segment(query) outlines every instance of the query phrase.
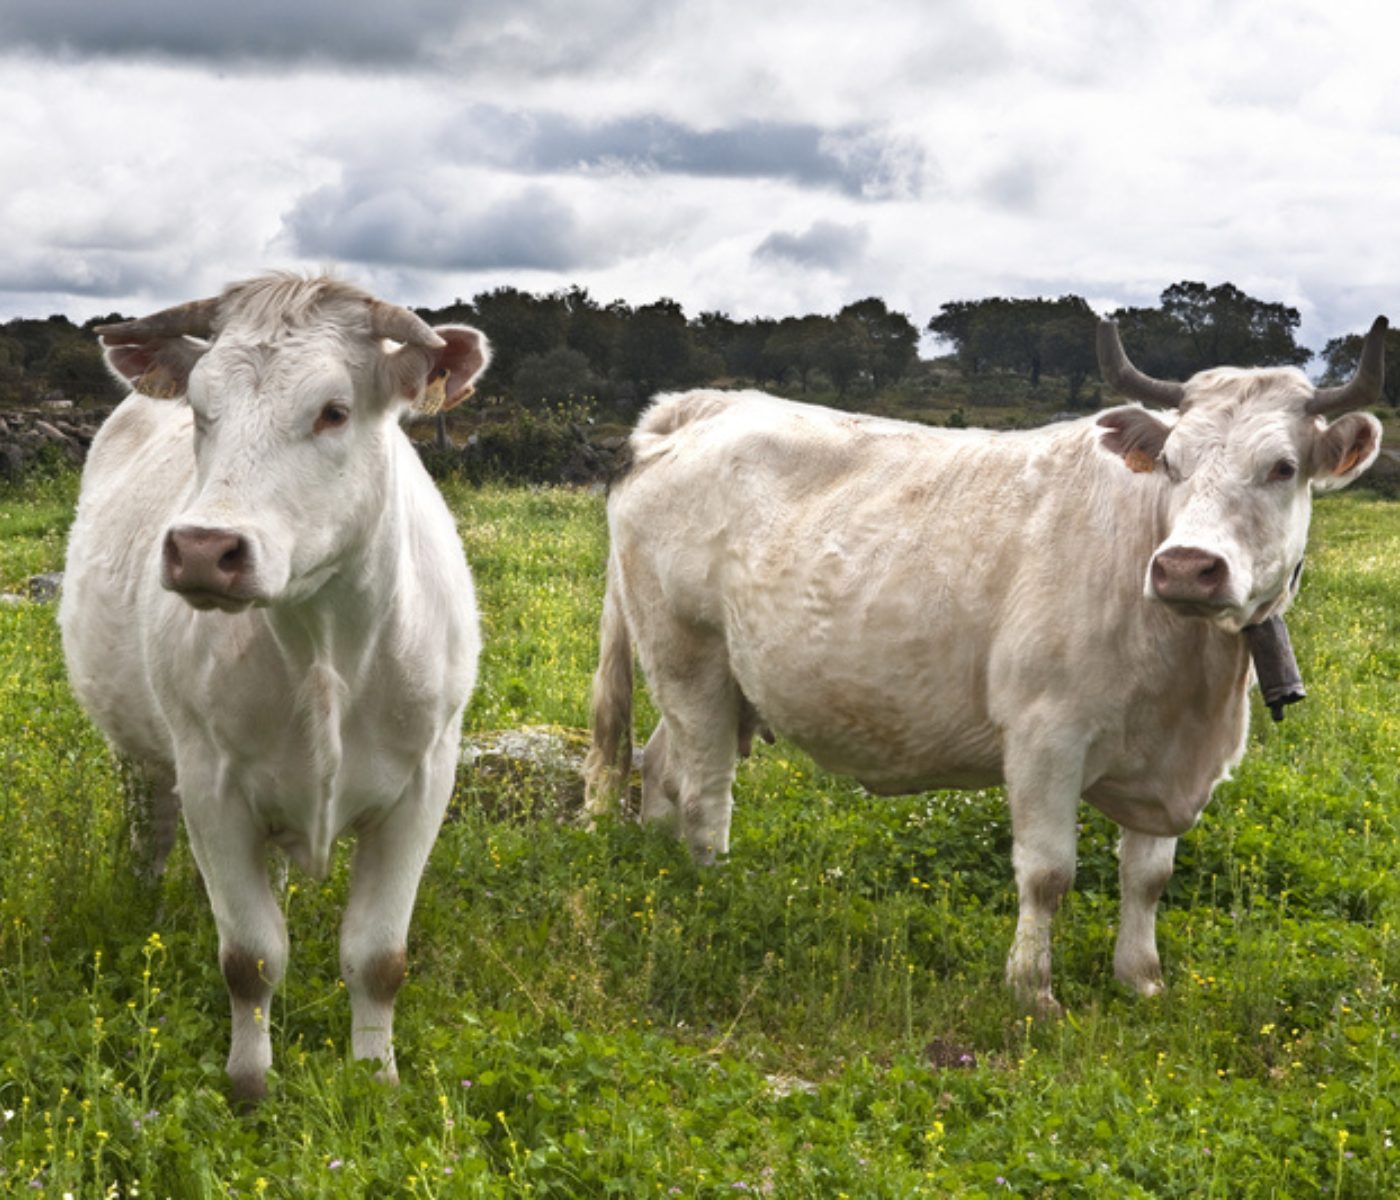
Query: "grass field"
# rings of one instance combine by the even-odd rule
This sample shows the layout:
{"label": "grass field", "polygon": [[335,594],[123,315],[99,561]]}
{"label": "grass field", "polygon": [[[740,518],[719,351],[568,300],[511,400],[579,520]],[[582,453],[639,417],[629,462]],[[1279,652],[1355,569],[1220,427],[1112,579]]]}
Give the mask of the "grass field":
{"label": "grass field", "polygon": [[[292,872],[284,890],[294,951],[272,1015],[276,1061],[270,1099],[252,1116],[235,1115],[224,1100],[228,1010],[211,917],[183,843],[158,887],[133,878],[119,770],[67,691],[52,606],[0,607],[0,1193],[59,1197],[582,1196],[1389,1197],[1400,1185],[1400,508],[1346,495],[1318,505],[1304,591],[1290,622],[1311,696],[1278,727],[1257,707],[1250,753],[1182,846],[1158,925],[1169,991],[1150,1003],[1126,996],[1111,977],[1117,887],[1113,826],[1085,808],[1077,885],[1056,923],[1057,990],[1070,1015],[1055,1023],[1019,1018],[1000,983],[1015,912],[1004,799],[995,791],[878,799],[821,772],[788,745],[764,746],[740,768],[730,864],[701,874],[673,842],[619,821],[588,833],[537,794],[482,798],[465,785],[433,854],[418,902],[397,1031],[402,1087],[385,1091],[347,1057],[349,1005],[337,978],[336,928],[346,883],[346,853],[323,885]],[[488,643],[469,728],[585,724],[605,547],[601,499],[578,492],[448,489],[478,581]],[[0,497],[0,591],[60,563],[75,481],[63,477],[23,497]]]}

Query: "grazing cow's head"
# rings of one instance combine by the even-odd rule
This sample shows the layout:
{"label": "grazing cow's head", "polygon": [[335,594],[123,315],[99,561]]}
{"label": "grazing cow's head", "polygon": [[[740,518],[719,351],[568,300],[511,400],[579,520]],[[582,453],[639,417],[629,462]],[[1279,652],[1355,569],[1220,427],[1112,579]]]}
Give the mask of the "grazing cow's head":
{"label": "grazing cow's head", "polygon": [[142,319],[98,328],[110,368],[138,392],[161,399],[187,398],[192,413],[196,479],[189,505],[162,533],[162,583],[197,608],[237,611],[252,605],[303,600],[348,562],[365,542],[394,483],[388,440],[404,407],[448,409],[465,398],[490,357],[486,339],[465,325],[432,328],[405,308],[387,304],[340,280],[274,274],[230,286],[219,297],[185,304]]}
{"label": "grazing cow's head", "polygon": [[1371,414],[1352,411],[1381,399],[1386,320],[1379,317],[1366,337],[1357,374],[1344,386],[1317,389],[1295,368],[1245,370],[1222,368],[1199,373],[1183,384],[1149,379],[1128,362],[1112,322],[1099,323],[1099,360],[1104,379],[1129,398],[1177,409],[1165,418],[1137,407],[1114,408],[1099,416],[1103,446],[1136,470],[1160,472],[1165,479],[1166,535],[1151,557],[1145,583],[1146,595],[1186,613],[1206,616],[1233,630],[1255,623],[1285,608],[1305,548],[1313,492],[1346,487],[1372,464],[1380,448],[1381,426]]}

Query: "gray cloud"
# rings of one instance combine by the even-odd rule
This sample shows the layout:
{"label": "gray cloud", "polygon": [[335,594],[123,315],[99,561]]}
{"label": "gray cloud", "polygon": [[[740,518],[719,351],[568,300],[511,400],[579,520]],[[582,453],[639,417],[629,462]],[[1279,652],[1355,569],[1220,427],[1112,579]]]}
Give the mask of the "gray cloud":
{"label": "gray cloud", "polygon": [[154,285],[162,286],[171,282],[173,273],[166,265],[147,255],[136,255],[90,248],[85,250],[48,250],[43,255],[25,254],[0,262],[0,292],[82,296],[96,298],[130,295]]}
{"label": "gray cloud", "polygon": [[587,21],[580,21],[577,7],[562,0],[475,0],[467,6],[452,0],[400,0],[392,4],[327,0],[241,0],[236,4],[212,5],[180,0],[62,0],[0,0],[0,46],[84,57],[149,57],[242,63],[311,61],[358,66],[471,66],[474,60],[528,67],[546,73],[567,65],[577,67],[621,50],[663,14],[663,7],[640,0],[608,0],[590,7]]}
{"label": "gray cloud", "polygon": [[91,0],[57,4],[44,0],[7,0],[0,8],[0,41],[11,47],[27,47],[41,51],[117,57],[145,54],[178,58],[285,61],[312,58],[358,63],[405,62],[420,54],[425,44],[460,19],[460,6],[449,0],[405,0],[393,5],[345,4],[335,0],[301,0],[295,5],[276,0],[241,0],[240,4],[208,5],[179,0],[144,0],[120,4]]}
{"label": "gray cloud", "polygon": [[916,194],[928,167],[924,150],[915,143],[898,141],[876,127],[824,128],[815,124],[750,121],[705,131],[654,115],[641,115],[589,124],[554,112],[509,112],[490,105],[476,105],[444,137],[444,146],[454,158],[488,162],[526,172],[650,172],[720,178],[773,178],[805,186],[834,189],[856,197],[879,199]]}
{"label": "gray cloud", "polygon": [[507,269],[569,270],[597,264],[600,254],[595,241],[586,238],[573,211],[545,188],[528,186],[512,197],[475,207],[470,198],[448,189],[439,197],[420,187],[385,185],[370,178],[319,189],[300,199],[284,223],[298,254],[309,258],[329,257],[365,263],[460,271]]}
{"label": "gray cloud", "polygon": [[880,149],[880,134],[867,130],[844,130],[833,134],[815,125],[751,123],[707,131],[695,130],[661,118],[642,116],[586,128],[565,119],[543,122],[526,150],[530,163],[541,168],[604,167],[611,165],[701,176],[741,178],[780,178],[808,186],[835,188],[853,195],[890,194],[903,182]]}
{"label": "gray cloud", "polygon": [[788,261],[803,266],[837,270],[849,264],[858,258],[867,241],[867,231],[862,227],[844,225],[825,220],[817,220],[804,232],[799,234],[777,231],[769,235],[755,248],[755,258]]}

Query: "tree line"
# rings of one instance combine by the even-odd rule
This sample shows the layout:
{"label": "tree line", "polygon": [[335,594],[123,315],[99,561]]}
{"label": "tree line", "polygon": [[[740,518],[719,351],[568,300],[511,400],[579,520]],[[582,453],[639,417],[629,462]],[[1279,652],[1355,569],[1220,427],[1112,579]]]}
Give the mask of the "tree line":
{"label": "tree line", "polygon": [[[635,307],[618,300],[603,304],[580,286],[539,294],[504,285],[437,309],[416,309],[430,323],[464,322],[483,328],[493,343],[494,359],[484,387],[488,394],[531,408],[575,397],[629,418],[657,391],[698,385],[746,383],[806,394],[851,407],[907,381],[917,368],[920,331],[910,317],[873,296],[847,305],[834,314],[738,319],[714,310],[688,317],[679,302],[665,298]],[[1301,314],[1294,307],[1249,296],[1233,285],[1182,281],[1165,288],[1156,307],[1123,307],[1112,313],[1133,362],[1150,375],[1180,380],[1210,365],[1304,365],[1313,354],[1295,340]],[[1096,315],[1084,298],[1073,294],[1054,298],[994,297],[946,302],[924,327],[948,344],[952,365],[965,376],[1014,375],[1036,388],[1047,377],[1061,380],[1071,405],[1095,402],[1083,389],[1097,371],[1094,343]],[[25,404],[58,395],[82,402],[111,403],[122,394],[103,368],[92,326],[121,318],[113,314],[76,325],[63,316],[13,320],[0,326],[0,403]],[[1349,377],[1359,357],[1361,334],[1332,338],[1322,350],[1327,381]],[[1393,330],[1387,340],[1387,400],[1400,407],[1400,334]]]}
{"label": "tree line", "polygon": [[[601,306],[583,287],[541,295],[503,287],[441,309],[418,309],[428,321],[468,321],[486,330],[495,348],[492,388],[526,405],[565,395],[595,395],[618,410],[633,410],[658,390],[718,382],[750,382],[762,386],[833,393],[838,403],[852,403],[902,383],[917,366],[919,331],[909,316],[872,297],[847,305],[835,314],[738,320],[718,311],[687,318],[677,302],[665,299],[633,309],[620,301]],[[1123,307],[1112,313],[1135,364],[1151,375],[1180,380],[1210,366],[1304,366],[1314,354],[1295,340],[1301,313],[1289,305],[1254,298],[1233,285],[1182,281],[1165,288],[1156,307]],[[948,343],[955,366],[965,376],[1008,374],[1023,377],[1034,389],[1044,376],[1063,380],[1071,404],[1082,402],[1085,383],[1097,374],[1095,343],[1097,316],[1084,298],[1073,294],[1051,299],[995,297],[947,302],[924,327]],[[1349,377],[1359,357],[1361,334],[1331,339],[1322,351],[1327,381]],[[1400,332],[1388,335],[1387,398],[1400,407]]]}
{"label": "tree line", "polygon": [[[1295,340],[1301,314],[1295,307],[1253,298],[1228,282],[1212,287],[1200,282],[1182,281],[1165,288],[1156,307],[1123,307],[1111,313],[1134,365],[1157,378],[1183,380],[1200,370],[1221,365],[1245,367],[1305,366],[1314,354]],[[926,328],[950,342],[962,371],[970,376],[993,370],[1023,375],[1035,387],[1044,373],[1064,379],[1072,403],[1079,399],[1084,382],[1097,372],[1095,345],[1096,316],[1082,296],[1070,295],[1055,299],[995,298],[945,303]],[[1338,382],[1352,375],[1360,358],[1361,333],[1330,339],[1322,350],[1325,382]],[[1392,406],[1400,406],[1400,332],[1388,333],[1386,397]]]}
{"label": "tree line", "polygon": [[666,298],[634,308],[620,301],[602,304],[578,286],[545,295],[504,286],[440,309],[416,309],[429,323],[466,322],[484,330],[492,342],[493,358],[488,387],[527,406],[570,396],[591,396],[617,411],[634,412],[656,391],[727,381],[747,381],[763,386],[791,386],[804,393],[818,384],[844,398],[893,386],[906,376],[918,361],[919,331],[909,318],[873,296],[845,306],[836,314],[738,320],[715,310],[688,319],[680,303]]}

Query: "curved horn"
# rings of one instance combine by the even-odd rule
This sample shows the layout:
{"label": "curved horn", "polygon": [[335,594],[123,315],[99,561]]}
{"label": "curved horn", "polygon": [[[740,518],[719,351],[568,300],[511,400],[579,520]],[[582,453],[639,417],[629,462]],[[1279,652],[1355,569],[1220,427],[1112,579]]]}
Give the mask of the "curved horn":
{"label": "curved horn", "polygon": [[423,320],[406,308],[374,299],[370,303],[371,332],[375,337],[391,339],[407,345],[416,345],[432,349],[440,348],[447,343]]}
{"label": "curved horn", "polygon": [[209,338],[220,301],[218,296],[185,303],[162,310],[143,318],[95,327],[93,331],[109,344],[125,344],[188,335],[203,338]]}
{"label": "curved horn", "polygon": [[1128,398],[1169,408],[1178,407],[1186,395],[1184,385],[1177,382],[1156,380],[1142,373],[1130,363],[1123,349],[1116,324],[1108,319],[1101,319],[1098,324],[1096,346],[1100,372],[1107,383]]}
{"label": "curved horn", "polygon": [[1379,401],[1382,397],[1384,378],[1385,344],[1388,321],[1384,316],[1378,316],[1365,337],[1357,370],[1350,381],[1340,386],[1316,389],[1313,398],[1306,403],[1305,410],[1309,415],[1332,415],[1354,410]]}

